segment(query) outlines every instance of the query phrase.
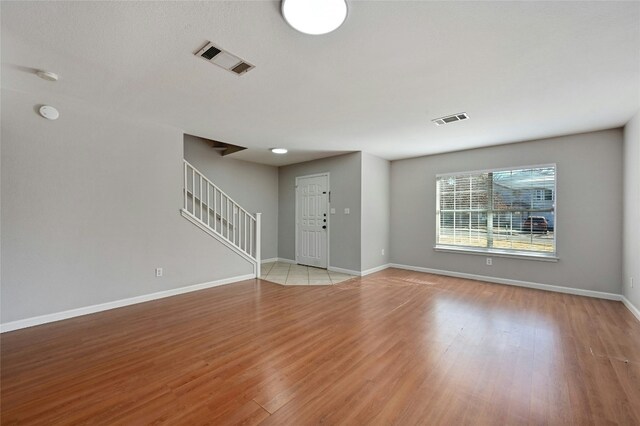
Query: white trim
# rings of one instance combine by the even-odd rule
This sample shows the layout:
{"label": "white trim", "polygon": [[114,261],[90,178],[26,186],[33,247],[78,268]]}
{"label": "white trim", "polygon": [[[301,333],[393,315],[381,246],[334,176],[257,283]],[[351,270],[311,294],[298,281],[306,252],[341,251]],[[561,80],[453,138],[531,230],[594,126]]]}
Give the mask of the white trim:
{"label": "white trim", "polygon": [[327,270],[330,263],[330,236],[331,230],[330,221],[331,223],[330,202],[331,187],[330,180],[330,171],[302,176],[296,176],[295,179],[294,195],[295,203],[295,218],[294,222],[295,230],[295,260],[293,263],[298,264],[298,180],[300,179],[317,177],[326,176],[327,180],[327,190],[326,205],[327,209],[326,218],[327,235],[326,246],[326,254]]}
{"label": "white trim", "polygon": [[53,322],[122,307],[164,298],[214,287],[252,279],[256,278],[253,273],[239,276],[182,287],[154,293],[128,298],[100,304],[83,307],[55,313],[0,324],[0,333],[2,333]]}
{"label": "white trim", "polygon": [[361,271],[360,275],[363,276],[364,276],[381,271],[386,269],[390,267],[390,264],[385,264],[377,267],[372,268],[362,271]]}
{"label": "white trim", "polygon": [[329,271],[341,273],[358,276],[361,276],[361,272],[359,271],[352,270],[341,268],[329,266],[327,269]]}
{"label": "white trim", "polygon": [[629,311],[635,316],[638,321],[640,321],[640,309],[639,309],[634,305],[623,295],[622,294],[621,299],[622,303],[626,306]]}
{"label": "white trim", "polygon": [[457,247],[453,246],[436,246],[432,249],[439,252],[446,252],[464,254],[478,255],[490,257],[497,257],[512,258],[526,260],[532,260],[548,262],[558,262],[559,258],[554,255],[550,255],[538,254],[534,252],[529,253],[527,252],[518,252],[516,251],[510,252],[492,248],[472,248],[460,246]]}
{"label": "white trim", "polygon": [[[555,251],[552,256],[548,256],[545,260],[536,258],[535,260],[543,260],[553,262],[558,262],[557,244],[558,192],[558,172],[557,163],[549,163],[547,164],[509,167],[479,170],[463,172],[456,172],[440,174],[436,174],[436,219],[435,238],[436,244],[433,248],[442,251],[448,251],[438,247],[439,230],[440,222],[440,207],[439,202],[440,198],[439,191],[438,179],[451,176],[466,175],[471,175],[473,174],[506,171],[526,169],[554,167],[553,208],[554,221],[553,232],[553,246]],[[525,255],[510,256],[495,254],[495,256],[504,257],[508,257],[529,258]],[[489,249],[494,250],[494,248]]]}
{"label": "white trim", "polygon": [[[255,231],[256,235],[255,240],[255,258],[253,262],[255,278],[261,278],[261,213],[256,213]],[[235,242],[235,236],[234,239]]]}
{"label": "white trim", "polygon": [[[148,294],[101,304],[84,307],[0,324],[0,333],[3,333],[80,316],[159,299],[200,290],[247,280],[255,278],[253,274],[239,276]],[[391,263],[360,272],[340,268],[330,267],[331,271],[363,276],[389,268],[394,268],[464,278],[517,286],[564,293],[621,301],[630,312],[640,321],[640,310],[633,305],[625,296],[609,293],[542,284],[461,273]],[[289,259],[279,259],[279,262],[295,263]]]}
{"label": "white trim", "polygon": [[[256,217],[244,209],[227,194],[223,191],[196,168],[190,163],[185,159],[183,159],[184,164],[191,168],[195,172],[218,191],[220,193],[230,200],[235,206],[237,208],[243,211],[254,220],[256,220]],[[195,203],[195,194],[191,194]],[[185,187],[186,190],[186,184]],[[191,189],[194,190],[194,188]],[[186,210],[186,204],[185,207]]]}
{"label": "white trim", "polygon": [[461,175],[468,175],[486,173],[493,172],[497,172],[517,170],[539,168],[552,167],[557,168],[557,163],[546,163],[544,164],[526,165],[516,166],[497,168],[492,168],[476,170],[455,172],[436,174],[436,178],[443,177],[447,177]]}
{"label": "white trim", "polygon": [[390,267],[395,268],[441,275],[503,284],[542,290],[584,296],[610,300],[621,301],[623,296],[618,294],[589,290],[545,284],[516,280],[485,276],[473,274],[463,273],[413,266],[391,263]]}
{"label": "white trim", "polygon": [[285,258],[275,257],[274,258],[266,259],[262,260],[261,264],[276,262],[292,264],[296,264],[298,263],[294,260]]}

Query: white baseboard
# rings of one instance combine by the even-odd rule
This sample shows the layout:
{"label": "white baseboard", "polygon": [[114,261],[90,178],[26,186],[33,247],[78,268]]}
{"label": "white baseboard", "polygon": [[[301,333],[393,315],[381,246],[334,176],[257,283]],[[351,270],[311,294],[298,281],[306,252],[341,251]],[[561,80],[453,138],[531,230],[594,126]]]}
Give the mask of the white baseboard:
{"label": "white baseboard", "polygon": [[0,324],[0,333],[7,332],[62,320],[131,305],[159,299],[218,286],[256,278],[254,274],[247,274],[245,275],[203,283],[159,292],[134,297],[105,303],[78,308],[56,313],[43,315],[16,321]]}
{"label": "white baseboard", "polygon": [[621,299],[623,303],[631,313],[635,316],[638,321],[640,321],[640,309],[639,309],[635,306],[623,295],[622,294],[622,299]]}
{"label": "white baseboard", "polygon": [[442,270],[398,264],[390,264],[390,267],[420,272],[449,276],[496,283],[556,292],[591,297],[618,301],[622,301],[622,295],[618,294],[589,290],[579,289],[554,285],[537,283],[517,280],[508,279],[486,276]]}
{"label": "white baseboard", "polygon": [[276,262],[278,261],[278,260],[277,256],[276,258],[263,259],[261,260],[261,264]]}
{"label": "white baseboard", "polygon": [[[248,274],[179,288],[90,306],[0,324],[0,333],[7,332],[103,311],[145,302],[205,289],[255,278],[253,274]],[[640,310],[636,307],[623,295],[551,285],[462,273],[398,264],[388,264],[360,272],[330,266],[329,270],[354,275],[366,275],[389,268],[394,268],[476,280],[563,293],[613,300],[621,301],[640,322]],[[294,263],[292,260],[287,263]]]}
{"label": "white baseboard", "polygon": [[358,271],[341,268],[329,266],[327,269],[329,271],[347,274],[351,275],[360,276],[362,272]]}
{"label": "white baseboard", "polygon": [[295,260],[283,258],[278,257],[276,260],[277,262],[293,264],[297,264],[297,262]]}
{"label": "white baseboard", "polygon": [[390,264],[384,264],[386,265],[381,265],[377,267],[372,268],[362,271],[361,271],[360,275],[363,276],[364,276],[377,272],[384,270],[390,267]]}

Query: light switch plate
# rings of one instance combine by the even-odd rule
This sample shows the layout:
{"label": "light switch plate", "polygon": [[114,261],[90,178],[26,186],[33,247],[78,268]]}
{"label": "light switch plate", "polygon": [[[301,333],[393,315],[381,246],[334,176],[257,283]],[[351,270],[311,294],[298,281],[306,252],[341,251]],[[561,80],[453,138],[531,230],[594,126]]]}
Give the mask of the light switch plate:
{"label": "light switch plate", "polygon": [[344,210],[344,214],[348,214],[346,215],[350,214],[350,208],[345,208]]}
{"label": "light switch plate", "polygon": [[331,208],[330,211],[331,214],[335,214],[336,213],[336,209],[335,208]]}

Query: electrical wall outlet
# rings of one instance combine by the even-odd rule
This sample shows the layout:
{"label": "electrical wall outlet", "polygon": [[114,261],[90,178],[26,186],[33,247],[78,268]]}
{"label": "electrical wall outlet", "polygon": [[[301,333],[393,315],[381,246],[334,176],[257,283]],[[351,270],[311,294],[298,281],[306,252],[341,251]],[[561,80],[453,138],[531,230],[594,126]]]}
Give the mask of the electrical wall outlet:
{"label": "electrical wall outlet", "polygon": [[336,214],[336,210],[335,208],[331,208],[330,211],[331,214]]}
{"label": "electrical wall outlet", "polygon": [[383,250],[382,248],[381,253],[384,257],[385,252],[384,248]]}
{"label": "electrical wall outlet", "polygon": [[350,208],[345,208],[344,210],[344,214],[346,215],[350,214]]}
{"label": "electrical wall outlet", "polygon": [[155,271],[155,276],[158,277],[162,277],[163,275],[163,268],[156,268]]}
{"label": "electrical wall outlet", "polygon": [[492,266],[492,258],[488,257],[486,259],[486,265],[488,266]]}

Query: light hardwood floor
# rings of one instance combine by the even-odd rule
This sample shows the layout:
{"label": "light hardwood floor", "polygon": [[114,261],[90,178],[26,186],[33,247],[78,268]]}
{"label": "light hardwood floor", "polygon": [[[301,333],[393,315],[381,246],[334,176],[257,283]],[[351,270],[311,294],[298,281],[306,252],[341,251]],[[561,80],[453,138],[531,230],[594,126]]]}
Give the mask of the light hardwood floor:
{"label": "light hardwood floor", "polygon": [[640,424],[640,325],[622,303],[392,269],[332,286],[286,287],[264,281],[252,280],[1,335],[1,420],[3,424],[210,424],[308,425],[314,424],[481,425],[526,424]]}

